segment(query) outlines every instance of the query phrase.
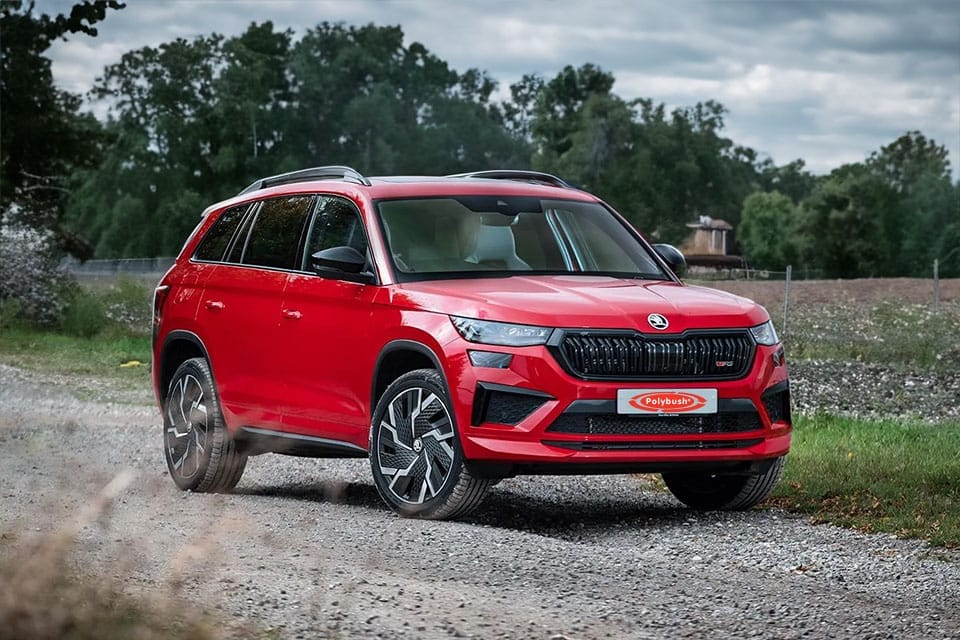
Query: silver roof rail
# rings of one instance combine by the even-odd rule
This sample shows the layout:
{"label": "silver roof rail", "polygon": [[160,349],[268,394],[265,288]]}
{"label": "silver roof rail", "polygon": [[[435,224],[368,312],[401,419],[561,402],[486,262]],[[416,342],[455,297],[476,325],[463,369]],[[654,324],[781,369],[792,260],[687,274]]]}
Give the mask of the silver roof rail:
{"label": "silver roof rail", "polygon": [[255,181],[237,195],[242,195],[270,187],[287,184],[317,180],[339,180],[352,181],[365,186],[371,186],[370,180],[351,167],[332,165],[311,168],[290,172],[260,179]]}
{"label": "silver roof rail", "polygon": [[575,189],[576,187],[554,175],[541,172],[522,170],[486,170],[480,171],[449,175],[445,177],[452,178],[472,178],[495,179],[513,180],[542,183],[551,186],[570,189]]}

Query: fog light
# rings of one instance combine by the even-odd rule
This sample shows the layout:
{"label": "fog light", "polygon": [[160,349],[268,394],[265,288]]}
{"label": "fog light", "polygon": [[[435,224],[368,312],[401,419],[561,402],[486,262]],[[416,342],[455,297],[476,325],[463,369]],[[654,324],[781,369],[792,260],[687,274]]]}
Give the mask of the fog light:
{"label": "fog light", "polygon": [[472,365],[476,367],[505,369],[509,367],[512,360],[512,354],[484,351],[467,350]]}

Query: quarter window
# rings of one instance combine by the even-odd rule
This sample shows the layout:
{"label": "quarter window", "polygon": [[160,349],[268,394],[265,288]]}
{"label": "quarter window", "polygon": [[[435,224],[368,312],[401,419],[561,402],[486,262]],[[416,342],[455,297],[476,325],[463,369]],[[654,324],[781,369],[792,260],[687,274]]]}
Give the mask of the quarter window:
{"label": "quarter window", "polygon": [[222,213],[203,239],[194,255],[195,259],[203,261],[223,261],[225,251],[239,226],[249,205],[242,205],[228,209]]}

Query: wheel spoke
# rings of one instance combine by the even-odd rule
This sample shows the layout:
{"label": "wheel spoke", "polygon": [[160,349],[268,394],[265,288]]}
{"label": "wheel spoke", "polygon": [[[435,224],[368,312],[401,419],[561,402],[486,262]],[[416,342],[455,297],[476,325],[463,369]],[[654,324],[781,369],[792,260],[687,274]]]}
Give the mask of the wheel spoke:
{"label": "wheel spoke", "polygon": [[378,469],[391,493],[402,502],[421,504],[439,495],[449,478],[455,455],[452,444],[454,436],[452,421],[445,403],[439,396],[428,388],[420,386],[406,389],[396,394],[387,405],[386,411],[378,426],[376,453]]}
{"label": "wheel spoke", "polygon": [[204,401],[203,388],[198,379],[188,373],[178,379],[172,389],[168,401],[166,415],[169,423],[166,428],[167,446],[172,470],[184,478],[191,478],[199,472],[206,446],[208,411]]}

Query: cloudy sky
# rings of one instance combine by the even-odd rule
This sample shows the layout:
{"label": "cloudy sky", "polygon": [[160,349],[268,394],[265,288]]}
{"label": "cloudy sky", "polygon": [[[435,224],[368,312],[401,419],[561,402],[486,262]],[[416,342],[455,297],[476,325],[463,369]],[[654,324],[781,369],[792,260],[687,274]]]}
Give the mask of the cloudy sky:
{"label": "cloudy sky", "polygon": [[[338,0],[127,0],[127,9],[109,14],[96,39],[76,35],[50,49],[56,81],[66,89],[84,93],[106,65],[117,61],[126,50],[213,32],[235,36],[252,21],[267,21],[300,32],[322,21],[402,26],[408,42],[418,41],[459,71],[472,67],[484,69],[505,89],[527,72],[550,78],[564,66],[593,62],[616,76],[615,92],[624,98],[647,97],[677,107],[715,98],[728,108],[727,135],[782,164],[801,157],[819,174],[846,162],[859,161],[908,130],[919,130],[948,148],[955,178],[960,172],[960,2],[955,0],[859,1],[834,2],[771,0],[572,1]],[[70,7],[70,0],[37,0],[38,12],[59,13]]]}

